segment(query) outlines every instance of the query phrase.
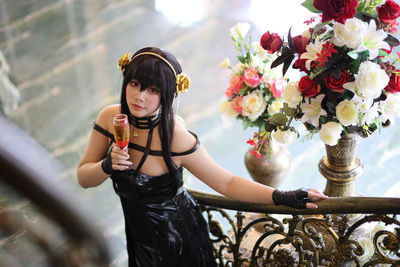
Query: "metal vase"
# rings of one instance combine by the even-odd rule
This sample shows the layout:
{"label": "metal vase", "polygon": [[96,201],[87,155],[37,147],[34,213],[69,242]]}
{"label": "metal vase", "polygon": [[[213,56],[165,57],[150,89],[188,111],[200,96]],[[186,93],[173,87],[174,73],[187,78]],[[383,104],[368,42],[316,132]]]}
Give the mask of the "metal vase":
{"label": "metal vase", "polygon": [[336,197],[359,196],[360,195],[355,188],[354,181],[358,176],[360,176],[363,170],[363,165],[359,158],[356,157],[358,146],[360,136],[353,134],[344,134],[339,140],[337,145],[332,146],[326,145],[326,155],[320,161],[318,166],[320,172],[327,180],[326,186],[324,192],[327,196]]}
{"label": "metal vase", "polygon": [[271,141],[271,152],[269,156],[267,155],[266,150],[262,150],[261,153],[264,157],[262,159],[258,159],[250,152],[255,148],[250,148],[245,154],[244,161],[247,169],[252,179],[259,183],[269,186],[274,187],[278,187],[284,180],[290,167],[291,161],[291,155],[289,151],[286,146],[282,145],[276,141]]}

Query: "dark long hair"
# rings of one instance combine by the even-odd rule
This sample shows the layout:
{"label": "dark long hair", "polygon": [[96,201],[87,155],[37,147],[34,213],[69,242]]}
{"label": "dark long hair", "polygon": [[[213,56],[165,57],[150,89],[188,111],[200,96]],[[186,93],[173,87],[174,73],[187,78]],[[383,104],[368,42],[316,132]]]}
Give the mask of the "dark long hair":
{"label": "dark long hair", "polygon": [[[141,86],[141,90],[144,90],[150,86],[155,86],[160,89],[161,97],[161,126],[159,129],[164,160],[169,171],[172,175],[176,173],[176,167],[171,158],[171,143],[174,126],[174,117],[172,105],[175,96],[176,88],[176,78],[171,68],[161,59],[153,55],[148,55],[144,54],[136,58],[128,64],[123,73],[123,81],[121,93],[121,112],[128,115],[130,114],[126,98],[126,85],[133,79],[137,80]],[[164,58],[174,67],[176,74],[182,73],[181,67],[177,60],[170,52],[154,47],[147,47],[137,51],[132,57],[143,52],[152,52],[158,54]]]}

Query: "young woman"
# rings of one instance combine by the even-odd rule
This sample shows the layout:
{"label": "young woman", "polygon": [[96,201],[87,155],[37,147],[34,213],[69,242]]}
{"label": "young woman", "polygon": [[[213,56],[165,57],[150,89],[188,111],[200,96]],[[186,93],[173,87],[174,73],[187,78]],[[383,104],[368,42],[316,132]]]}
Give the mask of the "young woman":
{"label": "young woman", "polygon": [[[120,197],[124,213],[129,261],[129,266],[216,266],[206,224],[193,197],[183,188],[182,173],[183,167],[216,191],[230,198],[249,202],[282,204],[300,208],[314,208],[318,207],[311,201],[327,197],[315,189],[283,192],[234,175],[220,166],[211,158],[194,133],[187,131],[174,117],[172,105],[174,97],[181,91],[187,90],[189,81],[182,72],[181,67],[174,56],[167,51],[149,46],[138,51],[131,57],[121,58],[120,65],[124,77],[121,95],[121,103],[105,107],[98,116],[86,150],[78,166],[78,179],[81,186],[85,188],[97,186],[104,182],[109,176],[112,180],[115,191]],[[112,117],[120,113],[128,115],[131,135],[128,150],[119,149],[115,144]]]}

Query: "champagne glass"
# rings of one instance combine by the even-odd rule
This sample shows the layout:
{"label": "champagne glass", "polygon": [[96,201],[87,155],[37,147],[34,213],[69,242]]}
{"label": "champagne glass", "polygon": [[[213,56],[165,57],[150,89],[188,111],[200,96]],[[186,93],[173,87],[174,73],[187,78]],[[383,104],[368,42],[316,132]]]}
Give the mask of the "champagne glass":
{"label": "champagne glass", "polygon": [[120,149],[127,149],[129,142],[130,136],[130,132],[128,118],[126,114],[118,114],[113,116],[114,134],[115,140]]}

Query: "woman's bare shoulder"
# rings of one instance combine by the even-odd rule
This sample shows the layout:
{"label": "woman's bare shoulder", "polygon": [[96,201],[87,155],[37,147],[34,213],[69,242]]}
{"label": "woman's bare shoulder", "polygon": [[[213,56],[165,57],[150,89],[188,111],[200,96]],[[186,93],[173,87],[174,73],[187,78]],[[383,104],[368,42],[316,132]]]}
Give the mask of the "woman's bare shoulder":
{"label": "woman's bare shoulder", "polygon": [[193,148],[196,144],[196,139],[185,127],[180,121],[180,120],[175,119],[175,124],[172,141],[171,146],[171,151],[176,152],[178,153],[187,151]]}
{"label": "woman's bare shoulder", "polygon": [[100,111],[96,119],[96,124],[106,129],[108,129],[112,127],[112,116],[113,116],[120,113],[121,111],[120,104],[115,104],[104,107],[101,111]]}

